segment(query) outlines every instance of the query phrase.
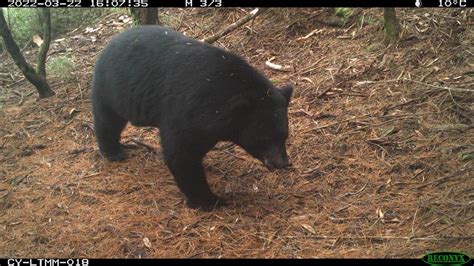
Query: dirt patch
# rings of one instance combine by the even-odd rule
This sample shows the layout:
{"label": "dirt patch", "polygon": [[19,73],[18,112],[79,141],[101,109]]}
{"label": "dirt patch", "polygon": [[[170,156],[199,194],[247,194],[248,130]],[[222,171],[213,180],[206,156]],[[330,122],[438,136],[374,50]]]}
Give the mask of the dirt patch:
{"label": "dirt patch", "polygon": [[[94,138],[89,93],[91,75],[96,55],[113,35],[131,25],[118,14],[109,15],[91,30],[79,29],[53,44],[50,53],[70,53],[76,64],[76,80],[65,83],[53,77],[49,81],[58,95],[36,103],[32,86],[23,79],[7,55],[2,55],[0,66],[0,135],[0,257],[351,257],[420,257],[429,251],[449,249],[474,254],[474,200],[473,130],[474,100],[472,10],[396,9],[403,28],[400,42],[387,47],[383,43],[381,9],[363,10],[357,19],[341,28],[331,27],[306,19],[329,15],[326,9],[274,9],[215,43],[244,57],[279,85],[288,82],[296,84],[295,96],[290,105],[290,133],[288,149],[294,168],[286,171],[269,172],[239,148],[228,143],[221,143],[207,155],[204,164],[212,189],[230,202],[229,208],[209,213],[187,209],[170,173],[162,161],[157,129],[127,127],[122,141],[131,145],[130,158],[124,163],[109,163],[99,156]],[[249,10],[165,9],[162,20],[190,36],[202,38],[242,16]],[[263,64],[273,56],[272,62],[292,66],[294,71],[276,72]]]}

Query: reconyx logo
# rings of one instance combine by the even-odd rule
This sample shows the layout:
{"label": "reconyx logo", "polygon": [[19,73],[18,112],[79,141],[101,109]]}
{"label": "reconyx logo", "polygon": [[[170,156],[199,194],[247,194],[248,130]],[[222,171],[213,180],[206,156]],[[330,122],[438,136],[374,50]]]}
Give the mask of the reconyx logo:
{"label": "reconyx logo", "polygon": [[422,259],[424,262],[428,264],[433,266],[438,265],[464,265],[468,262],[470,261],[470,257],[467,255],[462,253],[456,252],[442,251],[440,252],[434,252],[426,254]]}

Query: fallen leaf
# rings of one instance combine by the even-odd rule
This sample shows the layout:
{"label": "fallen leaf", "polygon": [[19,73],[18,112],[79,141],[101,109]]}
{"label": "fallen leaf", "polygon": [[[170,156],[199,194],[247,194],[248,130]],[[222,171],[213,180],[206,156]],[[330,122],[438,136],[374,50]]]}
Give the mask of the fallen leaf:
{"label": "fallen leaf", "polygon": [[147,248],[151,248],[152,246],[150,240],[146,237],[144,237],[143,240],[144,244]]}
{"label": "fallen leaf", "polygon": [[396,127],[390,126],[389,127],[383,128],[382,131],[382,137],[385,137],[389,135],[394,132],[395,128]]}
{"label": "fallen leaf", "polygon": [[36,35],[33,35],[32,39],[33,43],[34,43],[39,47],[43,44],[43,40],[39,35],[35,34]]}
{"label": "fallen leaf", "polygon": [[256,186],[258,185],[253,184],[253,188],[254,192],[258,192],[259,190],[260,189]]}
{"label": "fallen leaf", "polygon": [[376,213],[379,218],[383,219],[384,217],[384,213],[381,208],[377,208]]}
{"label": "fallen leaf", "polygon": [[302,227],[305,228],[305,229],[313,234],[316,234],[316,232],[312,226],[307,224],[302,224]]}

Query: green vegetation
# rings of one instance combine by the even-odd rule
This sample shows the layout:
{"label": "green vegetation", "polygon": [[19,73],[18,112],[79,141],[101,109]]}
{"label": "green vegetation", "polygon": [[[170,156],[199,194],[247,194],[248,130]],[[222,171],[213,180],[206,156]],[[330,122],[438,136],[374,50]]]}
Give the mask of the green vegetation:
{"label": "green vegetation", "polygon": [[62,80],[64,81],[68,81],[72,80],[73,76],[72,72],[75,70],[75,64],[73,60],[73,59],[68,56],[57,56],[49,59],[47,63],[47,70],[48,76],[54,76],[58,77]]}
{"label": "green vegetation", "polygon": [[[15,40],[20,48],[24,47],[31,38],[32,35],[34,34],[31,25],[38,25],[39,18],[38,15],[34,9],[27,8],[23,9],[17,8],[5,8],[4,13],[6,20],[11,30],[13,36]],[[2,43],[2,52],[3,50],[3,41]]]}
{"label": "green vegetation", "polygon": [[[41,21],[38,14],[39,9],[31,8],[5,8],[4,13],[8,24],[15,40],[20,48],[25,47],[31,39],[34,34],[39,34],[41,37]],[[92,25],[100,16],[107,12],[110,12],[110,9],[85,8],[77,9],[57,8],[51,10],[52,38],[56,38],[60,34],[62,34],[84,25],[88,24]],[[0,52],[3,52],[3,45],[0,41]]]}
{"label": "green vegetation", "polygon": [[347,20],[347,18],[351,15],[352,11],[350,8],[336,8],[335,14],[339,17],[340,17],[344,20],[343,21]]}

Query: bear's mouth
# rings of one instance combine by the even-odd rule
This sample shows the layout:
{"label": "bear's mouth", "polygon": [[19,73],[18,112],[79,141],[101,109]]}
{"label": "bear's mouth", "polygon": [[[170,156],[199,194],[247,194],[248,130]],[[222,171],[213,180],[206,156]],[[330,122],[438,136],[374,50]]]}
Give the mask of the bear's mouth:
{"label": "bear's mouth", "polygon": [[276,161],[270,160],[265,156],[263,156],[263,160],[260,160],[266,167],[269,171],[273,171],[277,169],[287,169],[291,167],[293,165],[287,160],[281,161],[281,162],[277,160]]}
{"label": "bear's mouth", "polygon": [[274,165],[270,163],[266,157],[264,157],[262,163],[263,161],[263,163],[269,171],[271,171],[275,170],[275,166]]}

